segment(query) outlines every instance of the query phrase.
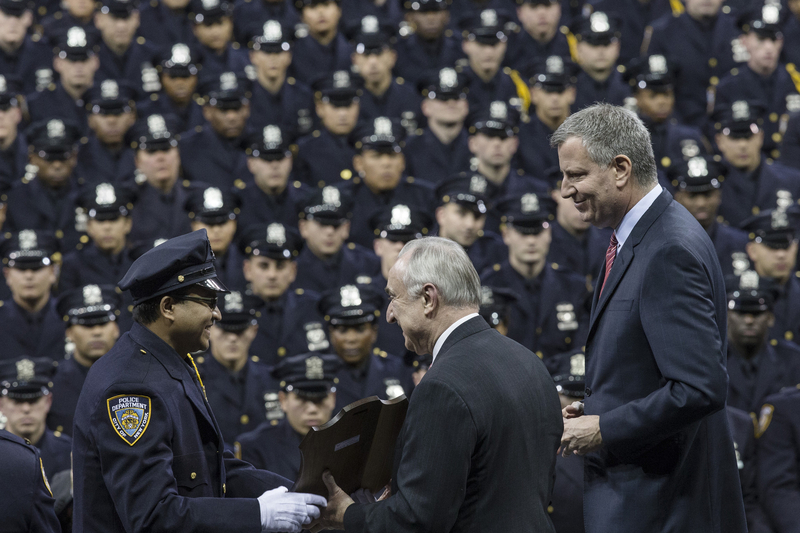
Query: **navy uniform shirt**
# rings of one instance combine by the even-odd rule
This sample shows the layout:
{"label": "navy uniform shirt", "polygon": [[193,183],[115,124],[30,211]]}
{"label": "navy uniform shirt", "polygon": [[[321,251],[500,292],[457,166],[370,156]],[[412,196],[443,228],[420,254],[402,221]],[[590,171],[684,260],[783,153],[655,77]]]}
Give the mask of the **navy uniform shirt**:
{"label": "navy uniform shirt", "polygon": [[764,137],[763,151],[773,158],[777,157],[782,138],[780,131],[782,117],[787,114],[789,106],[795,110],[800,109],[800,95],[784,65],[779,64],[774,72],[769,76],[763,77],[756,73],[746,64],[731,72],[721,80],[716,90],[715,105],[724,106],[729,110],[735,101],[744,100],[751,102],[760,102],[765,108],[763,125]]}
{"label": "navy uniform shirt", "polygon": [[195,128],[203,126],[206,122],[202,112],[202,106],[192,99],[186,106],[179,107],[163,92],[151,96],[153,97],[138,107],[138,115],[144,117],[154,114],[169,115],[174,115],[177,119],[178,124],[177,130],[182,133],[195,130]]}
{"label": "navy uniform shirt", "polygon": [[188,8],[181,10],[173,10],[157,0],[152,0],[148,3],[144,2],[140,5],[140,24],[136,35],[144,37],[146,41],[161,49],[168,49],[175,43],[186,43],[191,46],[199,44],[193,32],[191,23],[188,16]]}
{"label": "navy uniform shirt", "polygon": [[512,305],[509,320],[508,336],[532,351],[545,360],[549,357],[567,351],[580,348],[584,345],[588,329],[588,314],[585,309],[588,292],[585,278],[581,275],[546,264],[540,275],[532,280],[526,280],[512,268],[508,260],[484,271],[481,277],[482,283],[497,288],[507,288],[513,290],[519,297]]}
{"label": "navy uniform shirt", "polygon": [[474,122],[474,117],[479,113],[489,108],[491,102],[498,101],[503,101],[508,103],[518,98],[518,93],[516,85],[509,74],[502,67],[489,82],[484,82],[468,65],[460,70],[466,75],[468,91],[467,98],[469,105],[470,114],[467,120],[467,124]]}
{"label": "navy uniform shirt", "polygon": [[35,445],[39,450],[44,466],[45,473],[50,480],[56,473],[71,469],[71,460],[70,456],[72,445],[72,439],[67,435],[60,432],[55,432],[47,428],[41,438]]}
{"label": "navy uniform shirt", "polygon": [[57,83],[40,92],[33,93],[28,96],[28,107],[31,123],[58,118],[74,122],[78,127],[82,136],[87,136],[91,131],[88,126],[87,112],[85,108],[86,101],[84,96],[75,101],[66,91],[61,84]]}
{"label": "navy uniform shirt", "polygon": [[252,176],[248,170],[246,157],[241,138],[229,139],[221,137],[208,123],[198,131],[190,132],[181,138],[180,148],[182,168],[187,179],[223,189],[228,189],[236,185],[252,182]]}
{"label": "navy uniform shirt", "polygon": [[749,240],[748,235],[745,231],[716,222],[715,221],[708,232],[718,256],[721,268],[724,276],[729,276],[747,269],[749,262],[745,249]]}
{"label": "navy uniform shirt", "polygon": [[663,16],[671,13],[670,2],[664,0],[643,2],[639,0],[591,0],[590,3],[595,11],[599,11],[618,18],[621,24],[620,51],[619,64],[627,64],[633,59],[639,56],[645,35],[646,29],[651,23]]}
{"label": "navy uniform shirt", "polygon": [[405,152],[406,156],[406,171],[409,176],[436,184],[457,173],[469,170],[472,154],[468,147],[468,136],[466,130],[462,130],[456,138],[448,145],[443,144],[430,129],[426,128],[421,135],[409,139]]}
{"label": "navy uniform shirt", "polygon": [[[250,115],[248,122],[250,129],[259,130],[266,124],[275,124],[280,126],[283,131],[290,132],[292,137],[298,137],[310,133],[314,124],[314,104],[312,92],[308,87],[288,77],[277,94],[273,94],[256,82],[253,85],[252,95],[250,99]],[[261,3],[262,0],[252,0]]]}
{"label": "navy uniform shirt", "polygon": [[783,137],[780,156],[778,162],[784,165],[800,170],[800,112],[795,112],[790,115],[785,132]]}
{"label": "navy uniform shirt", "polygon": [[[76,531],[169,530],[205,528],[220,532],[257,531],[260,526],[258,496],[265,491],[286,484],[288,480],[267,472],[257,470],[235,458],[225,450],[219,427],[192,365],[147,328],[135,323],[130,332],[124,334],[108,354],[99,359],[91,369],[77,407],[73,438],[74,508],[73,523]],[[132,437],[122,430],[118,432],[109,413],[123,412],[134,408],[129,424],[139,431]]]}
{"label": "navy uniform shirt", "polygon": [[206,47],[202,47],[202,77],[205,79],[214,78],[218,79],[223,72],[235,72],[239,73],[244,72],[246,68],[250,66],[249,57],[249,51],[245,48],[241,48],[231,43],[220,53]]}
{"label": "navy uniform shirt", "polygon": [[706,113],[708,106],[708,91],[729,71],[745,58],[738,53],[734,55],[734,47],[740,47],[739,36],[741,32],[736,26],[734,16],[722,13],[710,21],[699,22],[690,17],[687,12],[675,17],[666,15],[652,24],[652,36],[647,54],[662,54],[676,67],[675,94],[675,113],[681,122],[696,126],[702,126],[706,120]]}
{"label": "navy uniform shirt", "polygon": [[565,34],[561,30],[557,30],[552,40],[546,43],[541,43],[536,40],[522,28],[519,33],[513,34],[509,36],[508,46],[503,64],[517,70],[521,70],[527,65],[544,61],[547,57],[555,55],[562,57],[570,57],[570,51],[568,42]]}
{"label": "navy uniform shirt", "polygon": [[728,342],[727,368],[729,376],[727,405],[749,412],[757,412],[767,396],[776,393],[782,388],[800,383],[800,347],[792,343],[784,341],[779,341],[773,344],[765,340],[758,353],[748,361]]}
{"label": "navy uniform shirt", "polygon": [[283,357],[315,351],[325,352],[330,346],[326,334],[322,317],[317,308],[319,297],[316,293],[300,290],[288,291],[275,301],[266,302],[257,309],[258,333],[251,347],[251,353],[259,357],[260,362],[273,367]]}
{"label": "navy uniform shirt", "polygon": [[74,416],[81,390],[88,374],[89,368],[77,362],[73,357],[59,362],[57,371],[52,381],[51,394],[53,399],[51,408],[47,416],[47,423],[48,429],[72,436]]}
{"label": "navy uniform shirt", "polygon": [[65,323],[56,311],[56,299],[52,298],[39,312],[31,314],[24,310],[13,300],[4,301],[0,309],[0,339],[3,339],[3,348],[0,352],[0,358],[7,359],[12,359],[23,356],[40,357],[48,357],[57,361],[63,359],[65,344]]}
{"label": "navy uniform shirt", "polygon": [[772,208],[776,205],[776,191],[788,191],[794,199],[800,198],[800,171],[778,164],[771,163],[762,157],[761,165],[752,172],[744,172],[725,162],[728,169],[721,195],[721,202],[719,213],[723,220],[733,226],[737,226],[760,210]]}
{"label": "navy uniform shirt", "polygon": [[12,54],[8,54],[0,48],[0,74],[16,76],[22,85],[23,93],[28,94],[45,89],[53,82],[54,74],[52,69],[53,61],[53,49],[42,41],[34,41],[31,36],[26,36],[18,50]]}
{"label": "navy uniform shirt", "polygon": [[781,288],[780,296],[776,299],[774,307],[775,323],[769,331],[769,338],[771,342],[784,340],[796,343],[800,343],[800,275],[796,271]]}
{"label": "navy uniform shirt", "polygon": [[269,224],[275,222],[281,223],[286,227],[298,229],[298,213],[302,211],[302,206],[307,197],[309,188],[300,182],[295,180],[290,174],[288,183],[284,191],[276,195],[267,194],[254,183],[248,184],[242,192],[241,196],[242,200],[241,211],[238,221],[239,232],[243,232],[247,227],[257,224]]}
{"label": "navy uniform shirt", "polygon": [[403,364],[401,359],[383,352],[381,355],[371,354],[357,368],[344,364],[336,374],[336,405],[335,412],[358,400],[372,396],[377,396],[385,401],[403,394],[409,396],[413,387],[410,369]]}
{"label": "navy uniform shirt", "polygon": [[567,269],[584,277],[590,285],[593,279],[600,274],[605,262],[605,254],[609,244],[612,231],[608,228],[599,229],[591,225],[581,237],[577,237],[567,231],[556,221],[551,222],[552,239],[546,261],[560,265],[559,269]]}
{"label": "navy uniform shirt", "polygon": [[234,39],[245,47],[253,32],[260,30],[267,20],[278,20],[283,26],[292,28],[300,22],[300,16],[291,0],[274,1],[262,0],[237,0],[233,11],[234,33]]}
{"label": "navy uniform shirt", "polygon": [[299,474],[301,463],[301,453],[299,447],[303,437],[293,429],[286,419],[274,423],[264,422],[255,429],[246,433],[239,435],[235,447],[240,458],[257,468],[267,470],[292,480],[296,480]]}
{"label": "navy uniform shirt", "polygon": [[236,374],[232,373],[216,360],[209,350],[204,356],[197,358],[198,369],[207,391],[208,401],[218,422],[224,441],[231,446],[239,434],[253,430],[263,422],[267,421],[267,404],[264,396],[278,389],[278,385],[270,374],[271,369],[258,361],[258,356],[249,358],[244,367]]}
{"label": "navy uniform shirt", "polygon": [[34,531],[44,533],[57,533],[62,531],[54,510],[54,499],[42,466],[38,450],[23,439],[4,430],[0,430],[0,456],[4,457],[0,464],[0,480],[5,488],[3,498],[0,498],[0,519],[6,531]]}
{"label": "navy uniform shirt", "polygon": [[100,62],[100,66],[95,75],[95,83],[99,84],[102,80],[109,79],[126,82],[135,92],[135,97],[137,101],[149,98],[149,94],[158,93],[161,89],[158,73],[154,65],[158,64],[157,58],[158,50],[155,46],[145,42],[144,38],[140,38],[142,42],[137,42],[137,38],[133,40],[123,55],[119,56],[114,52],[102,41],[99,46],[98,57]]}
{"label": "navy uniform shirt", "polygon": [[370,228],[369,221],[376,212],[398,204],[412,206],[421,211],[432,214],[434,210],[435,196],[433,186],[428,182],[410,177],[403,177],[393,190],[377,193],[372,192],[363,180],[358,179],[343,183],[339,187],[353,198],[354,203],[350,234],[350,241],[371,249],[375,235]]}
{"label": "navy uniform shirt", "polygon": [[394,69],[395,75],[402,78],[412,87],[418,86],[424,80],[435,79],[442,68],[453,67],[457,61],[465,57],[460,40],[454,36],[452,30],[445,30],[444,34],[438,39],[434,41],[427,41],[413,33],[400,37],[396,45],[397,59]]}
{"label": "navy uniform shirt", "polygon": [[25,168],[29,161],[27,141],[22,133],[18,132],[16,137],[7,150],[0,150],[0,180],[10,184],[22,177],[25,171]]}
{"label": "navy uniform shirt", "polygon": [[542,173],[547,169],[558,167],[559,163],[557,148],[551,147],[549,143],[549,138],[554,132],[534,114],[529,115],[529,120],[521,123],[519,131],[519,148],[517,154],[519,165],[526,173],[538,177],[542,177]]}
{"label": "navy uniform shirt", "polygon": [[299,181],[312,187],[323,187],[327,185],[334,185],[342,181],[351,179],[355,174],[353,167],[353,158],[356,154],[355,148],[351,146],[346,135],[342,136],[333,135],[324,127],[299,140],[297,157],[295,163],[294,177]]}
{"label": "navy uniform shirt", "polygon": [[182,182],[178,180],[170,192],[166,194],[145,182],[138,186],[138,196],[137,205],[132,214],[133,227],[129,237],[130,242],[153,241],[158,238],[170,238],[187,233],[191,231],[188,217],[183,208],[186,202],[188,194],[188,187]]}
{"label": "navy uniform shirt", "polygon": [[299,38],[294,42],[292,63],[290,70],[294,78],[309,85],[319,78],[338,70],[349,70],[351,65],[351,55],[354,50],[342,33],[338,33],[332,42],[327,45],[323,45],[310,36]]}
{"label": "navy uniform shirt", "polygon": [[327,290],[349,284],[356,284],[359,277],[364,276],[371,278],[380,271],[380,261],[371,250],[354,243],[346,243],[337,254],[326,260],[319,259],[306,247],[300,252],[297,262],[297,276],[291,288],[321,293]]}
{"label": "navy uniform shirt", "polygon": [[577,74],[576,91],[576,98],[574,104],[571,105],[571,110],[575,112],[591,105],[596,102],[602,102],[620,106],[625,103],[625,98],[631,96],[631,88],[624,80],[620,72],[614,69],[606,80],[601,82],[594,79],[582,70]]}
{"label": "navy uniform shirt", "polygon": [[360,100],[360,112],[359,119],[363,122],[371,122],[374,118],[383,116],[400,120],[403,127],[410,135],[416,130],[421,116],[420,106],[421,97],[413,88],[406,85],[400,80],[394,78],[384,94],[377,96],[364,87]]}
{"label": "navy uniform shirt", "polygon": [[579,512],[583,507],[584,460],[582,456],[574,455],[565,458],[559,454],[556,459],[554,485],[550,504],[547,509],[550,517],[558,533],[585,533],[583,513]]}
{"label": "navy uniform shirt", "polygon": [[119,183],[133,175],[135,168],[135,151],[124,143],[117,152],[111,150],[97,139],[95,135],[91,133],[87,143],[79,148],[77,172],[83,176],[95,176],[99,179],[107,179],[115,183]]}

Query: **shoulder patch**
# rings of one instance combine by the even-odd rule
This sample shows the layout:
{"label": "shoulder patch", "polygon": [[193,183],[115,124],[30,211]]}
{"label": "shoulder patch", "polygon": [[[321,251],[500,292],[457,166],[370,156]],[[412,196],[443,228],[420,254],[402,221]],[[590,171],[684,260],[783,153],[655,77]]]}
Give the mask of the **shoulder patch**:
{"label": "shoulder patch", "polygon": [[149,425],[151,409],[151,400],[148,396],[120,395],[108,399],[107,404],[110,421],[116,433],[126,442],[131,446],[135,444],[143,434]]}
{"label": "shoulder patch", "polygon": [[770,404],[764,404],[761,409],[758,419],[758,423],[756,429],[756,438],[760,438],[768,428],[771,422],[774,411],[774,406]]}

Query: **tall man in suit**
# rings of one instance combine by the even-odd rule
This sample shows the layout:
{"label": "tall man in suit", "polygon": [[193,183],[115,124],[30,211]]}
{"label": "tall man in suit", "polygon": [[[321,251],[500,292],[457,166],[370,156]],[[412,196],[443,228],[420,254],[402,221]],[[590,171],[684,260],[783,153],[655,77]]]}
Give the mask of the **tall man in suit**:
{"label": "tall man in suit", "polygon": [[738,533],[747,531],[734,450],[724,409],[727,391],[726,354],[726,297],[721,269],[711,240],[694,218],[657,184],[657,171],[647,128],[633,113],[618,107],[599,103],[568,117],[550,140],[558,149],[563,179],[560,193],[573,201],[583,218],[596,226],[614,228],[604,268],[596,283],[586,347],[586,386],[584,402],[564,408],[563,455],[585,455],[584,512],[586,532],[666,531]]}
{"label": "tall man in suit", "polygon": [[552,492],[556,449],[562,424],[558,416],[559,402],[554,386],[542,362],[533,353],[492,329],[478,313],[481,300],[480,279],[462,246],[447,239],[433,237],[414,240],[407,243],[389,273],[386,290],[390,299],[386,320],[400,324],[408,348],[419,354],[432,354],[432,366],[414,390],[398,446],[399,463],[393,476],[392,496],[376,503],[356,504],[337,486],[329,472],[323,476],[330,492],[329,505],[313,531],[326,527],[343,528],[346,532],[485,531],[554,531],[546,509]]}

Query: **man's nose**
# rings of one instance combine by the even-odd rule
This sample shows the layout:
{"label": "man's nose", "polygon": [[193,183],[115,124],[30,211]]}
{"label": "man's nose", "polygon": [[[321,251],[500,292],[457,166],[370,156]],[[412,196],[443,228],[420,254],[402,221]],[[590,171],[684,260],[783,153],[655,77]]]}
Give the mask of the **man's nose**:
{"label": "man's nose", "polygon": [[395,321],[394,313],[393,308],[393,304],[394,303],[390,302],[387,309],[386,315],[386,319],[388,323],[394,323]]}
{"label": "man's nose", "polygon": [[215,306],[214,310],[212,312],[212,318],[216,321],[217,321],[221,320],[222,316],[219,307]]}

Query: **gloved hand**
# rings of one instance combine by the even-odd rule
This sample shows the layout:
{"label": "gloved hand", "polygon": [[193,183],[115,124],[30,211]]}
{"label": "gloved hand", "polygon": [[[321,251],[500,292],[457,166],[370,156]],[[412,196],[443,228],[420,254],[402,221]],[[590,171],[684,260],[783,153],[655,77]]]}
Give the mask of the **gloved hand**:
{"label": "gloved hand", "polygon": [[307,525],[320,516],[320,507],[328,506],[325,498],[314,494],[298,493],[290,493],[287,488],[282,486],[265,492],[258,499],[260,508],[262,532],[288,532],[293,533],[302,531],[302,525]]}

